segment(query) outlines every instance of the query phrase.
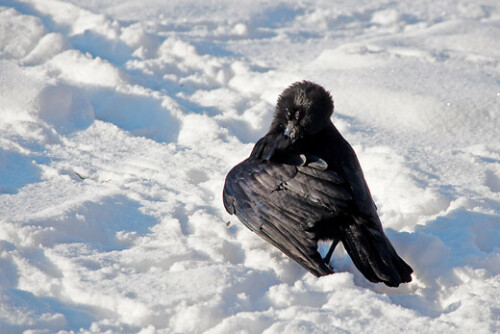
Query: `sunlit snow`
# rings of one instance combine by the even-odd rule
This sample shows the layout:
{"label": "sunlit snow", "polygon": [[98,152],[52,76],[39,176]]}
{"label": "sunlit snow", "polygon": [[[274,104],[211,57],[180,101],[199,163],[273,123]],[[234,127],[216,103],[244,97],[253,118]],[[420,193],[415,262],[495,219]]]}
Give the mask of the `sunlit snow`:
{"label": "sunlit snow", "polygon": [[[39,0],[0,0],[0,333],[489,333],[500,332],[500,4],[495,0],[389,1],[282,1]],[[254,143],[267,131],[278,94],[295,80],[313,80],[332,92],[335,102],[334,123],[356,150],[385,228],[398,253],[414,268],[414,282],[395,288],[370,283],[358,272],[341,246],[331,259],[337,274],[315,278],[224,211],[221,192],[228,169],[249,155]]]}

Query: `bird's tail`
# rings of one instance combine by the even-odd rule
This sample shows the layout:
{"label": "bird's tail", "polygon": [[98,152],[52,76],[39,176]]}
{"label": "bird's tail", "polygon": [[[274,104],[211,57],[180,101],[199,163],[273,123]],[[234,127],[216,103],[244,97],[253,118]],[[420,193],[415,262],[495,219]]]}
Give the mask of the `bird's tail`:
{"label": "bird's tail", "polygon": [[358,269],[370,282],[382,282],[391,287],[396,287],[400,284],[410,282],[411,278],[412,268],[402,259],[398,255],[385,234],[379,221],[373,221],[373,217],[365,218],[355,218],[352,223],[342,227],[340,232],[343,245]]}

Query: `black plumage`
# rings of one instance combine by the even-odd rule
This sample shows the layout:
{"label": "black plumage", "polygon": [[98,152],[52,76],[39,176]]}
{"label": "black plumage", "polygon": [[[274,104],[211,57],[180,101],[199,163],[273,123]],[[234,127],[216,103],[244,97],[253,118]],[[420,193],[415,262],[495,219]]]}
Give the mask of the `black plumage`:
{"label": "black plumage", "polygon": [[[313,274],[319,276],[331,274],[333,270],[329,264],[330,258],[337,243],[341,241],[356,266],[365,277],[372,282],[383,282],[389,286],[396,287],[401,283],[410,282],[413,270],[399,257],[384,232],[368,187],[354,150],[341,135],[330,120],[333,110],[333,102],[329,93],[322,87],[312,82],[304,81],[291,84],[279,97],[271,126],[267,134],[257,142],[249,158],[234,167],[227,175],[223,195],[224,205],[229,214],[234,214],[250,229],[288,255]],[[317,250],[318,240],[332,240],[332,246],[323,260]]]}

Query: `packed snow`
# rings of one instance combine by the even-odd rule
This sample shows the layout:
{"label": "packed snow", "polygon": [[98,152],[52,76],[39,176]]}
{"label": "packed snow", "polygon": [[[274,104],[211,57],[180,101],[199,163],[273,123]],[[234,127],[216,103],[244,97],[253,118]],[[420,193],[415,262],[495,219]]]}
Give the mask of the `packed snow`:
{"label": "packed snow", "polygon": [[[352,1],[290,0],[271,1],[47,0],[0,0],[0,333],[438,333],[499,333],[500,327],[500,4],[495,0]],[[278,94],[295,80],[313,80],[332,92],[335,102],[334,123],[356,150],[385,228],[398,253],[414,268],[413,282],[394,288],[368,282],[357,270],[341,246],[335,251],[332,262],[337,273],[318,279],[250,231],[223,209],[221,193],[227,171],[249,155],[254,143],[267,131]]]}

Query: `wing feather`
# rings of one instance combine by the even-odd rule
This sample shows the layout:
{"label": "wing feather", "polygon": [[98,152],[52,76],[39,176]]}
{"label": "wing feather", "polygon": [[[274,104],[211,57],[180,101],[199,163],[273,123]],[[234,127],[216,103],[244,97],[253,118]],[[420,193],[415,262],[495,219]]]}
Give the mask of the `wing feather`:
{"label": "wing feather", "polygon": [[[330,170],[323,170],[311,167],[286,164],[257,159],[247,159],[230,171],[226,179],[224,190],[224,203],[228,212],[235,214],[247,227],[272,244],[317,276],[329,274],[333,272],[329,265],[325,264],[317,250],[318,235],[314,225],[318,222],[335,217],[339,211],[347,207],[352,199],[349,189],[341,176]],[[319,168],[325,168],[322,163]]]}

